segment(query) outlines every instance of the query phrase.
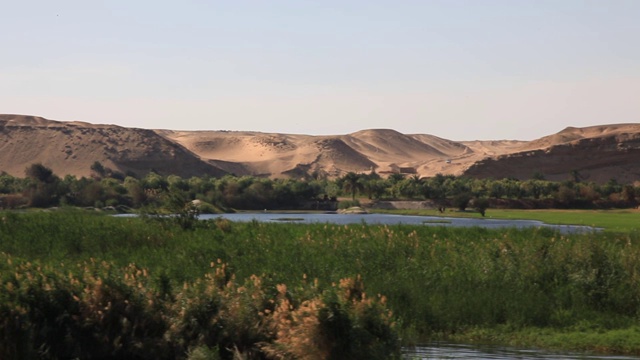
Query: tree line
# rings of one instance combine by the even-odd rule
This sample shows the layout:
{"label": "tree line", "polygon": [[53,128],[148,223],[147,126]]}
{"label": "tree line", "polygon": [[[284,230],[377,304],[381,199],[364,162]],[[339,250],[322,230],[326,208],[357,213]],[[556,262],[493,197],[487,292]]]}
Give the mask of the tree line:
{"label": "tree line", "polygon": [[629,184],[622,184],[613,179],[604,184],[584,181],[574,172],[566,181],[549,181],[539,174],[528,180],[520,180],[511,178],[497,179],[477,179],[468,177],[438,174],[428,178],[422,178],[417,175],[392,174],[385,179],[375,172],[366,174],[348,173],[336,179],[330,179],[317,177],[308,179],[272,179],[254,176],[238,176],[226,175],[218,178],[206,176],[185,178],[175,175],[161,175],[153,171],[141,177],[114,172],[97,162],[91,166],[92,174],[88,177],[77,177],[73,175],[58,176],[50,169],[39,163],[26,167],[24,177],[16,177],[3,172],[0,176],[0,208],[73,206],[102,208],[107,206],[139,208],[147,206],[159,206],[182,198],[185,202],[196,200],[212,209],[242,209],[251,210],[274,209],[324,209],[336,205],[338,198],[351,198],[350,204],[357,204],[357,199],[384,200],[429,200],[441,207],[452,207],[463,210],[470,206],[485,208],[489,206],[516,207],[571,208],[634,207],[640,197],[640,187]]}

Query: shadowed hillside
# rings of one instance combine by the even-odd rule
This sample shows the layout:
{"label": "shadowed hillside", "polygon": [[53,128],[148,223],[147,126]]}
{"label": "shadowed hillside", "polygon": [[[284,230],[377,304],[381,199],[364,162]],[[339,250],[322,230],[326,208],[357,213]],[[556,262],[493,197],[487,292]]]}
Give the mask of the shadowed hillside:
{"label": "shadowed hillside", "polygon": [[32,116],[0,115],[0,170],[16,176],[23,176],[25,168],[31,164],[39,162],[52,169],[55,173],[63,176],[69,174],[80,176],[88,176],[91,172],[90,167],[96,160],[114,171],[143,175],[151,171],[167,174],[173,173],[183,176],[191,176],[207,174],[214,176],[224,175],[224,171],[199,159],[197,156],[176,143],[159,136],[153,130],[120,127],[111,125],[94,125],[78,122],[60,122]]}
{"label": "shadowed hillside", "polygon": [[559,181],[571,179],[571,173],[577,171],[584,180],[602,183],[612,179],[625,183],[635,182],[640,179],[640,124],[621,124],[619,125],[598,126],[582,128],[567,128],[556,134],[548,136],[532,141],[521,147],[521,151],[487,158],[472,165],[464,174],[474,177],[491,178],[513,177],[520,179],[528,179],[536,172],[543,175],[546,179]]}

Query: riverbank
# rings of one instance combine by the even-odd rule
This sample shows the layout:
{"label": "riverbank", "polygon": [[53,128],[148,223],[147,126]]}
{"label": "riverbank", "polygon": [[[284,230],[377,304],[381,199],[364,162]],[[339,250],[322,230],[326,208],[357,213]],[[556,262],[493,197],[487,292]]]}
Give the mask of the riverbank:
{"label": "riverbank", "polygon": [[608,356],[615,355],[625,355],[640,356],[640,328],[637,324],[626,327],[609,329],[592,324],[584,323],[568,328],[544,328],[532,327],[519,329],[504,325],[492,328],[479,328],[469,329],[456,334],[441,334],[432,336],[429,340],[466,344],[489,345],[496,345],[515,348],[538,349],[544,349],[548,351],[566,352],[567,351],[585,353],[583,354]]}
{"label": "riverbank", "polygon": [[637,231],[640,220],[640,210],[636,209],[587,210],[565,210],[555,209],[533,210],[509,209],[487,209],[484,217],[479,213],[475,211],[459,211],[450,209],[444,213],[434,209],[370,209],[370,212],[403,215],[414,215],[425,216],[479,218],[514,220],[534,220],[541,221],[548,224],[569,225],[586,226],[605,229],[606,231],[627,233]]}
{"label": "riverbank", "polygon": [[[145,273],[141,291],[156,304],[184,297],[184,285],[198,283],[224,264],[226,280],[245,288],[259,278],[266,303],[233,308],[249,321],[277,297],[279,284],[286,284],[292,304],[299,304],[320,294],[327,294],[344,279],[361,279],[356,291],[375,306],[374,319],[385,325],[383,314],[390,310],[389,334],[377,333],[381,339],[399,337],[404,345],[434,339],[475,340],[548,347],[563,346],[567,350],[584,350],[588,344],[568,341],[564,336],[588,339],[587,333],[602,334],[596,350],[638,354],[640,345],[634,342],[640,305],[640,239],[637,233],[596,233],[563,235],[551,229],[513,229],[451,228],[435,226],[353,224],[349,225],[234,222],[221,219],[197,222],[193,228],[185,229],[170,218],[121,218],[63,211],[42,213],[0,213],[0,253],[4,253],[0,268],[2,286],[5,290],[16,281],[16,276],[52,279],[46,274],[57,274],[70,283],[95,270],[85,271],[85,267],[94,264],[113,276],[116,285],[133,275],[138,280]],[[65,304],[74,304],[73,295],[81,299],[84,287],[72,288],[63,302],[50,302],[56,295],[54,283],[34,281],[37,297],[10,297],[7,291],[0,292],[0,311],[14,310],[27,313],[39,304],[51,305],[65,316]],[[140,293],[123,286],[115,295],[123,301]],[[189,334],[195,338],[211,330],[205,326]],[[189,299],[199,298],[197,286]],[[626,335],[630,340],[619,346]],[[143,328],[151,323],[137,324]]]}

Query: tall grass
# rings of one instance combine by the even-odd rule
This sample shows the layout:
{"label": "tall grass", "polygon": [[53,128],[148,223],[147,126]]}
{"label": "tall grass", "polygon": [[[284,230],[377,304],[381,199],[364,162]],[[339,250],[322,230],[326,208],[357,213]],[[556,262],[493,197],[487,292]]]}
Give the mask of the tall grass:
{"label": "tall grass", "polygon": [[0,320],[0,355],[1,359],[62,358],[120,358],[153,359],[195,358],[290,359],[386,359],[400,355],[393,315],[387,310],[383,296],[367,296],[361,277],[345,278],[324,285],[300,275],[275,276],[260,272],[260,267],[240,269],[214,257],[216,252],[227,257],[224,234],[234,234],[232,225],[224,222],[204,223],[198,231],[188,231],[170,221],[150,221],[89,216],[78,213],[4,214],[0,219]]}
{"label": "tall grass", "polygon": [[[55,213],[23,214],[5,213],[0,216],[0,251],[15,262],[29,262],[58,272],[63,265],[95,262],[109,264],[108,269],[129,269],[130,263],[149,273],[143,288],[177,301],[195,300],[197,312],[214,305],[198,303],[200,290],[191,294],[191,286],[199,287],[211,272],[211,262],[219,259],[235,283],[250,289],[256,278],[260,282],[258,299],[273,301],[270,310],[274,319],[281,315],[298,321],[299,329],[284,329],[272,324],[260,325],[284,339],[299,339],[285,354],[294,359],[296,346],[307,348],[312,345],[301,345],[300,329],[313,328],[308,322],[340,318],[329,304],[347,304],[337,301],[342,278],[366,285],[367,295],[360,300],[375,300],[378,307],[383,301],[399,322],[399,330],[405,341],[437,334],[455,334],[479,327],[506,326],[515,329],[534,327],[569,329],[584,325],[605,330],[626,328],[637,324],[640,306],[640,243],[637,235],[605,233],[562,235],[549,229],[506,229],[456,228],[398,225],[393,226],[367,225],[232,223],[225,220],[213,220],[200,223],[193,229],[185,230],[169,221],[89,216],[79,213]],[[260,332],[244,334],[247,343],[265,343],[260,352],[273,357],[282,356],[274,338],[264,339]],[[245,300],[246,309],[236,309],[236,315],[248,319],[268,307]],[[377,334],[376,346],[392,346],[381,341],[387,336],[379,325],[372,325],[369,334]],[[275,306],[286,303],[277,284],[286,284],[294,309]],[[321,308],[334,315],[318,315],[316,320],[305,319],[304,314]],[[6,273],[15,271],[14,267],[0,263],[6,287]],[[325,334],[340,334],[340,324],[325,329]],[[229,348],[231,342],[204,342],[209,349],[221,344]],[[357,308],[351,308],[352,319],[360,318]],[[186,338],[198,338],[194,333]]]}

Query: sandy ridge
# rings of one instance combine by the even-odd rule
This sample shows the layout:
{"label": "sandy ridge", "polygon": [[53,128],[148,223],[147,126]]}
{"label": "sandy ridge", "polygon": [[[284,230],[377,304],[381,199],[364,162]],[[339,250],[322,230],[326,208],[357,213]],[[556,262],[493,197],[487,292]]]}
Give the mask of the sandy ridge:
{"label": "sandy ridge", "polygon": [[162,173],[172,173],[184,176],[233,174],[278,177],[339,176],[350,171],[367,173],[373,170],[381,174],[400,172],[426,177],[439,173],[494,178],[507,176],[525,179],[538,172],[552,179],[566,177],[568,172],[575,168],[600,181],[611,174],[619,174],[621,182],[640,176],[636,150],[640,149],[640,124],[614,124],[581,128],[569,127],[555,134],[531,141],[504,140],[484,141],[454,141],[427,134],[403,134],[391,129],[369,129],[343,135],[323,136],[236,131],[188,131],[127,128],[114,125],[97,125],[84,122],[55,121],[36,116],[18,115],[0,115],[0,170],[21,177],[26,167],[35,162],[41,162],[61,175],[89,176],[92,162],[99,161],[114,170],[142,175],[152,170]]}

